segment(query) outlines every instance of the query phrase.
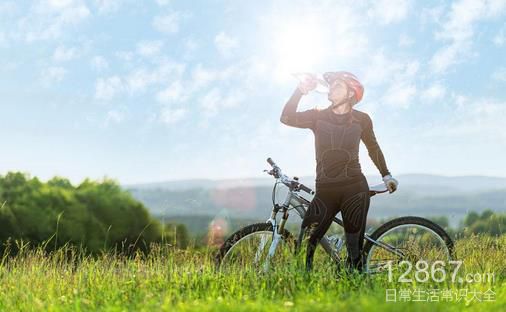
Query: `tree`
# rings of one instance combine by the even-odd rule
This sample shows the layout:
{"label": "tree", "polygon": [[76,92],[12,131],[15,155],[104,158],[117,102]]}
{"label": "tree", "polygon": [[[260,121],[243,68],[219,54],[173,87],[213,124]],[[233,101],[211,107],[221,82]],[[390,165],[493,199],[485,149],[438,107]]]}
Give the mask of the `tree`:
{"label": "tree", "polygon": [[[78,187],[74,187],[67,179],[59,177],[53,178],[46,183],[22,173],[9,173],[4,177],[0,175],[0,239],[3,243],[10,238],[30,241],[32,245],[39,245],[45,243],[47,249],[57,248],[68,243],[85,247],[89,252],[97,252],[104,248],[115,248],[125,251],[133,251],[139,249],[147,251],[150,243],[160,241],[162,232],[160,223],[151,217],[147,209],[126,191],[122,190],[116,181],[109,179],[98,181],[85,180]],[[182,233],[183,239],[186,234]],[[182,228],[178,231],[184,232]]]}

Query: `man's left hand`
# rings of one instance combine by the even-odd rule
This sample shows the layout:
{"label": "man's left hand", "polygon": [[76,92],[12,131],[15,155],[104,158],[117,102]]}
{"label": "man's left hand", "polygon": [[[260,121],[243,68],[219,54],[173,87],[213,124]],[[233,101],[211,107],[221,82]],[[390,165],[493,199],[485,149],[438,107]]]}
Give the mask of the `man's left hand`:
{"label": "man's left hand", "polygon": [[398,187],[399,182],[390,175],[387,175],[383,177],[383,180],[390,194],[396,191]]}

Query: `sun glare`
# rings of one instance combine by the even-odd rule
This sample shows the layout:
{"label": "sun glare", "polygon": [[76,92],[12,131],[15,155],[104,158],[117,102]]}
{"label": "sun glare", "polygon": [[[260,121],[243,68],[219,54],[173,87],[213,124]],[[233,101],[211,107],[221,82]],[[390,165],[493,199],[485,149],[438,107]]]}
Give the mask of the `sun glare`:
{"label": "sun glare", "polygon": [[276,59],[276,78],[281,81],[292,79],[291,74],[297,72],[314,72],[324,57],[325,51],[325,42],[323,34],[323,30],[317,23],[310,21],[299,21],[280,25],[277,29],[273,29],[273,48]]}

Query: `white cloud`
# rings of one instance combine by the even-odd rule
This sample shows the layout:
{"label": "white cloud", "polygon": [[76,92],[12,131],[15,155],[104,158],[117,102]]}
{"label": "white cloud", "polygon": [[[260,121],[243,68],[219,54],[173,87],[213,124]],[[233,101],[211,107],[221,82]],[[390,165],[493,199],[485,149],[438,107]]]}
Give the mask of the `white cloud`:
{"label": "white cloud", "polygon": [[368,14],[371,18],[376,19],[382,24],[387,24],[399,22],[405,19],[408,14],[410,6],[410,0],[377,0],[372,2],[372,7],[368,10]]}
{"label": "white cloud", "polygon": [[185,71],[185,64],[165,60],[155,64],[155,68],[152,69],[143,67],[133,69],[125,78],[129,93],[143,92],[150,86],[162,84],[179,79]]}
{"label": "white cloud", "polygon": [[427,8],[422,8],[420,12],[420,18],[421,26],[424,27],[428,24],[440,24],[441,19],[446,9],[444,5],[438,5],[438,6]]}
{"label": "white cloud", "polygon": [[44,70],[43,69],[42,77],[41,77],[44,84],[49,86],[55,83],[61,82],[64,78],[67,72],[65,68],[57,66],[53,66],[55,67],[49,67]]}
{"label": "white cloud", "polygon": [[95,89],[95,98],[101,100],[107,101],[112,99],[121,92],[124,88],[123,83],[120,77],[116,76],[112,76],[107,78],[101,78],[97,79]]}
{"label": "white cloud", "polygon": [[118,11],[121,7],[123,0],[95,0],[95,4],[100,14],[105,14],[114,12]]}
{"label": "white cloud", "polygon": [[444,73],[449,68],[454,65],[465,61],[468,56],[472,54],[472,41],[475,31],[475,24],[480,21],[499,17],[506,12],[506,1],[502,0],[462,0],[452,3],[451,9],[447,15],[445,21],[442,25],[440,31],[436,32],[436,38],[450,43],[435,52],[430,62],[431,69],[435,73]]}
{"label": "white cloud", "polygon": [[196,40],[195,39],[190,37],[191,38],[187,38],[184,40],[184,44],[186,51],[191,52],[195,51],[198,47],[199,46]]}
{"label": "white cloud", "polygon": [[409,59],[405,60],[393,57],[389,57],[381,48],[378,52],[366,58],[364,63],[367,64],[363,75],[362,80],[365,85],[375,87],[390,83],[397,84],[399,81],[411,83],[416,77],[420,68],[420,64],[418,61]]}
{"label": "white cloud", "polygon": [[504,142],[506,139],[506,133],[504,130],[504,116],[506,116],[506,102],[497,99],[489,98],[470,98],[466,96],[458,95],[453,95],[453,101],[455,104],[455,112],[447,119],[445,123],[434,126],[424,132],[424,136],[442,138],[440,137],[457,138],[465,140],[466,144],[472,144],[477,142],[482,143],[490,141],[495,142]]}
{"label": "white cloud", "polygon": [[470,101],[469,97],[463,95],[457,94],[452,93],[452,97],[457,108],[461,109],[462,108],[466,105],[468,105]]}
{"label": "white cloud", "polygon": [[365,62],[368,64],[367,69],[362,77],[363,83],[369,86],[378,86],[383,84],[389,81],[394,74],[402,70],[403,64],[396,60],[388,58],[383,51],[380,51],[368,57]]}
{"label": "white cloud", "polygon": [[417,92],[417,87],[413,84],[395,83],[390,86],[381,100],[386,104],[405,109],[409,107],[412,102],[416,101],[415,96]]}
{"label": "white cloud", "polygon": [[91,63],[92,68],[100,72],[109,68],[109,65],[106,59],[102,56],[97,55],[92,58]]}
{"label": "white cloud", "polygon": [[[106,78],[100,78],[96,80],[95,95],[97,99],[107,100],[124,93],[133,96],[147,91],[154,92],[154,88],[161,85],[166,86],[170,83],[181,79],[186,67],[184,63],[180,63],[165,59],[158,59],[151,67],[145,66],[133,67],[130,71],[123,75],[116,75]],[[99,71],[108,67],[107,61],[102,56],[96,56],[92,61],[92,65]],[[158,94],[154,93],[157,98],[163,99],[168,96],[174,96],[174,94],[162,91]]]}
{"label": "white cloud", "polygon": [[494,37],[493,40],[494,45],[501,47],[503,46],[506,40],[506,26],[503,26]]}
{"label": "white cloud", "polygon": [[119,59],[125,62],[131,62],[134,57],[134,52],[128,51],[117,51],[116,53],[115,51],[115,56]]}
{"label": "white cloud", "polygon": [[156,97],[159,102],[163,103],[178,102],[185,101],[188,97],[188,95],[183,91],[185,91],[182,83],[179,80],[172,83],[166,88],[158,92]]}
{"label": "white cloud", "polygon": [[116,124],[120,123],[125,120],[125,113],[121,111],[115,110],[111,110],[107,113],[106,122],[106,126],[110,124]]}
{"label": "white cloud", "polygon": [[195,38],[191,37],[186,37],[188,38],[183,39],[182,44],[184,48],[184,51],[182,59],[186,61],[194,59],[195,55],[195,52],[198,51],[199,46],[200,46],[198,42]]}
{"label": "white cloud", "polygon": [[66,8],[72,5],[74,1],[70,0],[49,0],[45,1],[42,1],[43,4],[44,2],[49,6],[56,9],[61,9]]}
{"label": "white cloud", "polygon": [[170,0],[155,0],[156,3],[160,6],[165,6],[169,4],[170,2]]}
{"label": "white cloud", "polygon": [[432,72],[437,73],[443,73],[449,68],[453,65],[460,63],[464,61],[467,54],[471,49],[471,42],[467,41],[456,41],[451,44],[444,47],[438,50],[432,57],[429,63]]}
{"label": "white cloud", "polygon": [[401,47],[409,47],[413,45],[414,41],[414,39],[406,34],[404,33],[402,33],[399,37],[398,45]]}
{"label": "white cloud", "polygon": [[152,57],[159,54],[163,46],[163,42],[160,40],[155,40],[151,41],[142,41],[137,44],[137,53],[145,57]]}
{"label": "white cloud", "polygon": [[67,48],[64,46],[58,46],[53,53],[53,60],[57,62],[64,62],[69,61],[76,58],[78,56],[78,52],[76,48],[70,47],[71,48]]}
{"label": "white cloud", "polygon": [[223,95],[221,90],[217,88],[213,88],[206,94],[202,98],[200,103],[202,108],[208,117],[216,115],[221,109],[228,108],[236,107],[244,100],[244,96],[241,92],[237,91],[233,91],[226,95]]}
{"label": "white cloud", "polygon": [[157,77],[156,72],[148,70],[144,68],[139,68],[141,69],[136,69],[129,74],[125,79],[129,91],[132,93],[143,91],[149,86],[157,82]]}
{"label": "white cloud", "polygon": [[442,99],[445,97],[446,93],[446,87],[441,84],[442,83],[436,82],[435,82],[426,89],[422,91],[422,100],[428,101],[431,102]]}
{"label": "white cloud", "polygon": [[7,37],[4,32],[0,32],[0,46],[5,46],[7,42]]}
{"label": "white cloud", "polygon": [[164,107],[161,111],[159,117],[160,121],[168,125],[169,125],[173,124],[183,119],[187,112],[184,108],[177,108]]}
{"label": "white cloud", "polygon": [[215,88],[214,88],[204,96],[201,100],[201,108],[207,111],[211,114],[215,114],[218,110],[220,103],[221,97],[221,93],[219,89]]}
{"label": "white cloud", "polygon": [[16,6],[15,2],[11,1],[5,1],[1,3],[0,4],[0,13],[3,17],[4,16],[8,14],[12,14],[16,10]]}
{"label": "white cloud", "polygon": [[420,64],[418,61],[407,61],[405,64],[405,70],[401,74],[406,77],[411,77],[409,78],[415,77],[418,72],[419,72]]}
{"label": "white cloud", "polygon": [[227,57],[231,56],[234,50],[238,48],[239,44],[238,40],[228,35],[224,32],[220,32],[219,34],[215,36],[214,42],[217,49],[220,53],[222,56]]}
{"label": "white cloud", "polygon": [[201,64],[197,64],[197,65],[192,72],[192,84],[195,89],[208,86],[211,82],[227,80],[238,73],[238,69],[234,66],[231,66],[224,68],[221,70],[212,69],[203,67]]}
{"label": "white cloud", "polygon": [[201,64],[198,64],[195,69],[194,69],[192,74],[193,80],[195,83],[195,85],[201,86],[199,85],[205,86],[211,82],[215,80],[218,73],[212,70],[205,69]]}
{"label": "white cloud", "polygon": [[71,27],[79,24],[90,16],[90,12],[84,1],[76,0],[39,0],[34,3],[30,9],[27,15],[21,18],[18,23],[19,28],[17,36],[22,38],[28,42],[40,40],[46,40],[57,39]]}
{"label": "white cloud", "polygon": [[164,15],[160,15],[155,17],[152,22],[153,27],[158,31],[163,33],[170,34],[176,33],[179,31],[180,23],[183,17],[181,13],[176,11],[172,11]]}
{"label": "white cloud", "polygon": [[492,75],[492,78],[497,81],[504,82],[506,82],[506,68],[504,67],[500,67],[502,68],[498,68]]}

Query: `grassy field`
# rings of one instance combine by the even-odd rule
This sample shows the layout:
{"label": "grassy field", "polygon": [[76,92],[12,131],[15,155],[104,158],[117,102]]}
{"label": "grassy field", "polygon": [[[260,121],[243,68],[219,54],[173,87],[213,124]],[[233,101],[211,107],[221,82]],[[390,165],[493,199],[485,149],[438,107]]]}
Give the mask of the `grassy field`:
{"label": "grassy field", "polygon": [[[248,311],[252,310],[289,311],[407,311],[439,311],[506,311],[506,237],[492,238],[483,236],[463,239],[456,242],[457,258],[464,261],[460,275],[492,272],[495,280],[477,282],[451,283],[448,278],[445,282],[407,283],[396,282],[399,273],[394,274],[394,281],[389,282],[387,274],[371,276],[338,274],[334,268],[318,266],[309,276],[302,270],[301,259],[296,259],[294,263],[275,270],[268,275],[250,271],[225,274],[214,270],[212,261],[214,250],[174,250],[169,247],[157,248],[147,256],[138,256],[130,259],[110,253],[95,257],[84,256],[71,249],[60,250],[47,256],[40,250],[24,250],[13,258],[3,257],[0,269],[0,311],[28,311],[32,310],[63,311],[95,310],[116,311],[138,310],[143,311],[161,310],[168,311]],[[431,301],[413,301],[417,298],[427,298]],[[392,288],[396,294],[396,301],[392,297]],[[420,292],[427,296],[419,297]]]}

